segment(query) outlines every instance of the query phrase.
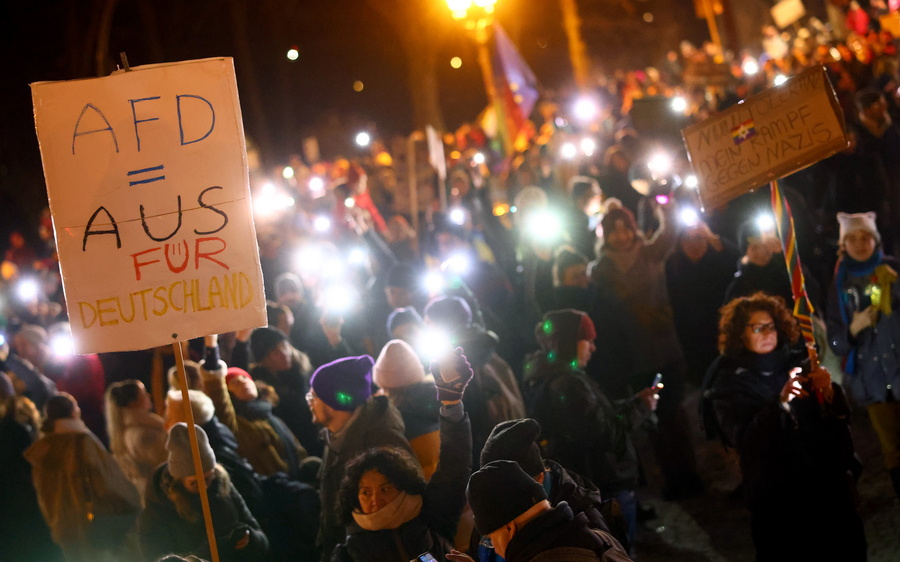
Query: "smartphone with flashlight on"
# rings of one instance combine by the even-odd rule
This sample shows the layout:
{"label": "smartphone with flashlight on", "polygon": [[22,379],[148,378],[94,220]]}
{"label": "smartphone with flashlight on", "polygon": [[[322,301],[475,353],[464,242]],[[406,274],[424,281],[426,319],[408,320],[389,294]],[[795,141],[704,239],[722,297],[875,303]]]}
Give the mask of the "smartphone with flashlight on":
{"label": "smartphone with flashlight on", "polygon": [[664,386],[662,382],[663,376],[661,373],[656,373],[651,385],[652,388],[663,388]]}
{"label": "smartphone with flashlight on", "polygon": [[416,561],[421,562],[438,562],[436,558],[430,553],[426,552],[421,554],[416,558]]}

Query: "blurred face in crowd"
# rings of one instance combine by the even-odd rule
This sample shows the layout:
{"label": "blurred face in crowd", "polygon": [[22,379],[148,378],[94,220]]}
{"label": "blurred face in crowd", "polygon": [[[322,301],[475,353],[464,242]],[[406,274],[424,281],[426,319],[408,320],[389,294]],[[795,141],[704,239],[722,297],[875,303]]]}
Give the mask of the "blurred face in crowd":
{"label": "blurred face in crowd", "polygon": [[680,248],[687,258],[693,262],[698,262],[706,254],[709,244],[707,237],[701,228],[693,227],[685,231],[680,240]]}
{"label": "blurred face in crowd", "polygon": [[240,375],[232,378],[227,384],[228,389],[235,397],[237,399],[244,402],[255,400],[258,396],[258,390],[255,384],[251,378],[247,376]]}
{"label": "blurred face in crowd", "polygon": [[389,305],[394,309],[407,307],[413,305],[412,299],[413,295],[412,291],[401,287],[386,286],[385,289],[385,294]]}
{"label": "blurred face in crowd", "polygon": [[746,348],[753,353],[764,354],[774,351],[777,345],[778,336],[774,320],[768,312],[762,311],[756,311],[751,314],[742,336]]}
{"label": "blurred face in crowd", "polygon": [[395,327],[391,334],[392,339],[400,339],[411,345],[417,340],[420,327],[413,322],[409,322]]}
{"label": "blurred face in crowd", "polygon": [[395,499],[400,494],[400,490],[393,485],[388,478],[375,469],[371,469],[363,474],[359,480],[358,489],[358,498],[361,510],[365,514],[371,514],[378,511]]}
{"label": "blurred face in crowd", "polygon": [[312,415],[312,421],[319,425],[327,427],[332,420],[333,417],[331,409],[322,400],[318,398],[313,390],[310,390],[306,396],[307,403]]}
{"label": "blurred face in crowd", "polygon": [[[199,483],[197,478],[194,474],[181,479],[182,486],[189,492],[193,494],[199,494]],[[204,473],[204,481],[207,489],[212,485],[215,474],[214,468]]]}
{"label": "blurred face in crowd", "polygon": [[587,288],[590,284],[590,280],[587,274],[587,264],[575,264],[564,269],[560,274],[560,286],[569,287]]}
{"label": "blurred face in crowd", "polygon": [[624,250],[630,248],[634,242],[635,238],[635,231],[628,226],[624,221],[619,220],[614,222],[614,229],[610,232],[604,232],[605,243],[613,250]]}
{"label": "blurred face in crowd", "polygon": [[745,256],[748,262],[754,265],[762,267],[768,264],[772,257],[773,253],[773,248],[771,243],[763,237],[749,237]]}
{"label": "blurred face in crowd", "polygon": [[277,316],[277,320],[274,327],[280,330],[285,334],[290,334],[292,328],[294,323],[294,318],[293,314],[290,309],[282,310],[282,313]]}
{"label": "blurred face in crowd", "polygon": [[294,307],[299,305],[304,301],[302,292],[293,290],[288,290],[283,292],[278,295],[278,303],[290,307]]}
{"label": "blurred face in crowd", "polygon": [[883,97],[877,101],[866,107],[862,110],[862,114],[868,119],[877,123],[885,123],[887,116],[888,105]]}
{"label": "blurred face in crowd", "polygon": [[273,371],[282,371],[290,368],[292,359],[292,349],[290,344],[286,339],[277,344],[266,356],[263,361],[264,366]]}
{"label": "blurred face in crowd", "polygon": [[849,257],[853,260],[863,262],[871,258],[875,251],[877,244],[876,238],[866,231],[860,230],[856,230],[845,235],[843,242],[844,249]]}
{"label": "blurred face in crowd", "polygon": [[577,359],[579,367],[585,367],[589,362],[591,357],[596,350],[596,346],[593,340],[579,340],[577,344]]}

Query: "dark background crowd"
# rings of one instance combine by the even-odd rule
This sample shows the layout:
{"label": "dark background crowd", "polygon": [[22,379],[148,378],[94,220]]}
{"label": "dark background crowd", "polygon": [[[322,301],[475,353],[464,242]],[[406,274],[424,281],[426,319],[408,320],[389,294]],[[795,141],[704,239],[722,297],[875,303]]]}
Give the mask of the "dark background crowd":
{"label": "dark background crowd", "polygon": [[[363,157],[325,159],[295,156],[272,179],[262,166],[250,170],[269,326],[185,342],[187,394],[182,394],[173,348],[74,356],[49,211],[10,230],[0,270],[0,456],[0,560],[156,559],[170,553],[209,558],[184,407],[192,410],[220,554],[226,560],[298,559],[412,559],[427,550],[438,559],[533,559],[539,544],[640,557],[639,522],[653,516],[635,497],[650,471],[661,473],[667,502],[702,497],[710,483],[692,443],[700,432],[727,445],[720,457],[738,456],[743,483],[733,492],[747,500],[758,559],[770,559],[802,521],[824,516],[845,541],[829,547],[850,559],[865,559],[865,542],[852,493],[861,468],[847,430],[852,409],[866,409],[880,441],[885,466],[900,496],[900,421],[892,388],[899,383],[896,251],[900,250],[900,73],[896,38],[879,26],[880,4],[847,4],[845,36],[812,18],[784,33],[766,26],[759,49],[721,55],[711,46],[680,45],[655,67],[604,74],[587,91],[544,91],[519,132],[517,147],[502,146],[490,124],[480,119],[442,136],[443,162],[433,161],[424,142],[362,138]],[[821,366],[810,362],[790,315],[795,297],[764,186],[717,209],[704,209],[679,130],[814,65],[824,65],[847,124],[848,148],[781,181],[792,210]],[[824,505],[811,493],[785,507],[801,476],[841,497]],[[634,445],[640,438],[652,444],[649,456]]]}

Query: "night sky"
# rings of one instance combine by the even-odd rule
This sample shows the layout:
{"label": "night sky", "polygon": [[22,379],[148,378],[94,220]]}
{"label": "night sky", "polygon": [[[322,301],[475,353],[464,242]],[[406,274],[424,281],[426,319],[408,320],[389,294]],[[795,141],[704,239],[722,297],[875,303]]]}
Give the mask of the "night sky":
{"label": "night sky", "polygon": [[[269,148],[260,156],[271,167],[300,152],[300,139],[309,135],[342,134],[349,150],[352,131],[364,126],[386,138],[411,131],[412,119],[405,55],[393,28],[372,5],[377,2],[407,7],[436,1],[443,13],[436,8],[429,33],[437,45],[440,103],[446,126],[452,129],[474,118],[487,103],[473,43],[445,8],[442,0],[176,0],[5,0],[0,3],[0,152],[0,212],[2,241],[10,229],[32,224],[46,200],[33,121],[29,82],[97,77],[96,44],[105,7],[113,6],[108,48],[102,62],[108,75],[124,50],[131,66],[221,56],[234,57],[248,141]],[[557,2],[549,0],[499,0],[498,17],[546,89],[562,88],[572,80],[566,41]],[[608,65],[626,38],[605,34],[609,16],[630,17],[611,2],[581,1],[585,38],[592,56]],[[657,4],[669,10],[676,0],[649,0],[639,3],[641,11]],[[323,143],[324,158],[334,158],[342,147]],[[699,24],[690,13],[682,18],[695,35]],[[461,56],[463,67],[455,71],[448,64],[452,56]],[[285,53],[295,45],[301,56],[291,63]],[[639,65],[653,64],[652,55],[633,49],[644,58]],[[352,88],[357,79],[366,85],[360,93]]]}

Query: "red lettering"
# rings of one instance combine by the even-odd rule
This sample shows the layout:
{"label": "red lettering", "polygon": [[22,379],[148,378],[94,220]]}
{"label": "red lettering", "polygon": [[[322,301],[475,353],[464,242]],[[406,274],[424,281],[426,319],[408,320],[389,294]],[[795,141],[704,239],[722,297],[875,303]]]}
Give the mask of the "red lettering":
{"label": "red lettering", "polygon": [[146,254],[160,250],[160,248],[152,248],[138,253],[132,254],[133,261],[136,274],[136,280],[139,281],[141,280],[141,267],[146,265],[150,265],[161,261],[158,259],[150,261],[140,262],[138,261],[138,257]]}
{"label": "red lettering", "polygon": [[[199,263],[201,258],[206,259],[215,263],[227,270],[230,270],[229,266],[222,262],[211,257],[224,251],[227,245],[225,241],[218,237],[207,237],[205,238],[199,238],[196,240],[195,251],[195,268],[199,270]],[[217,241],[221,243],[220,247],[214,251],[207,252],[201,251],[201,244],[205,242],[210,242],[212,241]]]}

